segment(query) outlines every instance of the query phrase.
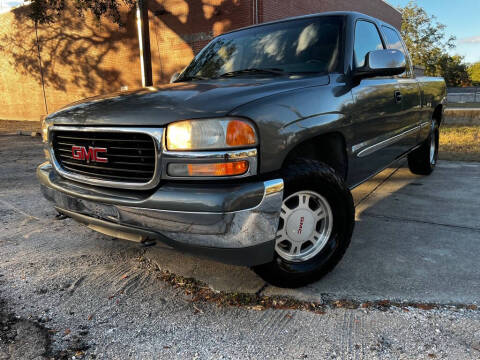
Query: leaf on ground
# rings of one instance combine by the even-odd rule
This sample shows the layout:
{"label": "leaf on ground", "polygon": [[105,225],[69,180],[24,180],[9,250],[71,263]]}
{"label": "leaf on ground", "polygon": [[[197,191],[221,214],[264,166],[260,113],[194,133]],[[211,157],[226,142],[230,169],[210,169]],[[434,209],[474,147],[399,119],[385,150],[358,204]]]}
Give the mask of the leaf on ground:
{"label": "leaf on ground", "polygon": [[435,307],[433,305],[429,304],[419,304],[416,306],[420,309],[425,310],[431,310]]}

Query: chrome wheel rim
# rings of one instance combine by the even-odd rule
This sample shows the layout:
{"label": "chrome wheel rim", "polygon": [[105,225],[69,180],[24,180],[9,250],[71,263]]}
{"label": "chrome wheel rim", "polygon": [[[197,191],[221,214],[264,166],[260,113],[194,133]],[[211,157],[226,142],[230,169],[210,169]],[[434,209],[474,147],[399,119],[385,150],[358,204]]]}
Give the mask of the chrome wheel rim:
{"label": "chrome wheel rim", "polygon": [[333,217],[331,208],[328,202],[324,197],[317,193],[312,191],[299,191],[287,197],[282,204],[280,216],[279,227],[276,236],[275,248],[278,255],[282,258],[288,261],[299,262],[309,260],[320,252],[326,245],[331,235],[333,223]]}
{"label": "chrome wheel rim", "polygon": [[430,149],[430,163],[431,165],[435,165],[436,161],[435,157],[436,149],[436,141],[435,132],[432,132],[431,136]]}

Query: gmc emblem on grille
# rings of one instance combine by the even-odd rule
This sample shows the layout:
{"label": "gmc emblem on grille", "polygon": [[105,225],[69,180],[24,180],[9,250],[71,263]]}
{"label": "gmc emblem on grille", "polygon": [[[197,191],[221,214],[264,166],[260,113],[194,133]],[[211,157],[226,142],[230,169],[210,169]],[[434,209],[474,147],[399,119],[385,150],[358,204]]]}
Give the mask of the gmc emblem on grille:
{"label": "gmc emblem on grille", "polygon": [[107,163],[108,159],[104,157],[99,156],[98,154],[107,153],[107,149],[98,147],[89,147],[88,150],[83,146],[77,146],[73,145],[72,148],[72,155],[73,159],[80,160],[86,160],[88,164],[88,162],[92,162]]}

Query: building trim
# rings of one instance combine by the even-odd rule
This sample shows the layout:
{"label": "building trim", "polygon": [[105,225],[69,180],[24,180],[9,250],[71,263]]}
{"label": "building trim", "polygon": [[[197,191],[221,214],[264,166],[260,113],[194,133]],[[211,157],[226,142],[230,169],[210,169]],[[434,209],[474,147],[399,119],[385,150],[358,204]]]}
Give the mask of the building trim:
{"label": "building trim", "polygon": [[144,0],[138,0],[136,8],[137,26],[138,37],[139,45],[139,53],[141,69],[142,86],[145,87],[153,85],[151,57],[150,43],[149,26],[148,10]]}
{"label": "building trim", "polygon": [[252,0],[252,22],[254,25],[259,23],[259,0]]}
{"label": "building trim", "polygon": [[34,22],[35,30],[35,39],[37,50],[39,64],[39,68],[41,79],[41,83],[43,95],[45,110],[45,115],[49,114],[48,113],[48,108],[46,95],[44,78],[43,67],[41,56],[41,52],[38,34],[38,25],[37,21]]}
{"label": "building trim", "polygon": [[400,9],[391,4],[386,0],[380,0],[384,3],[399,13],[401,14],[403,13],[399,10]]}

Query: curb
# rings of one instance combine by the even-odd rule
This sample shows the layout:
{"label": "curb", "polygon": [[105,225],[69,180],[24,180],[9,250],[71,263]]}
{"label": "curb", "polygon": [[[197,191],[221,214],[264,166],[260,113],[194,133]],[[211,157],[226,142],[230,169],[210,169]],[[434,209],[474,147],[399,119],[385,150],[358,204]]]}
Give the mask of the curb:
{"label": "curb", "polygon": [[16,135],[29,136],[34,137],[41,136],[41,133],[38,131],[26,131],[20,130],[15,132]]}

